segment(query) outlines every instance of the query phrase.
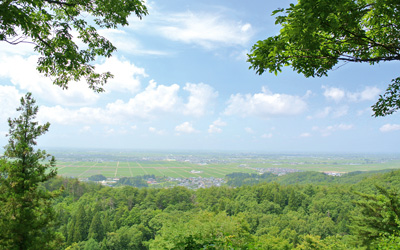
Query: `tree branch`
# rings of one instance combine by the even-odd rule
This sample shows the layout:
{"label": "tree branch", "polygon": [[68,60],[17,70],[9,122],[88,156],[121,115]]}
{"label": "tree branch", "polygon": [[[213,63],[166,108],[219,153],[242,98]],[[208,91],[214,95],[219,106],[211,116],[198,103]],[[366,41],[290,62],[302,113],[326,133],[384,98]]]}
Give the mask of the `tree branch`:
{"label": "tree branch", "polygon": [[321,59],[336,59],[341,61],[356,62],[372,62],[387,61],[400,60],[400,56],[387,57],[383,57],[367,58],[365,59],[354,57],[347,55],[340,55],[339,57],[319,56],[290,56],[286,57],[287,59],[294,58],[302,58]]}
{"label": "tree branch", "polygon": [[50,48],[52,48],[52,46],[42,38],[38,35],[37,37],[39,41],[40,41],[44,44]]}
{"label": "tree branch", "polygon": [[46,2],[52,4],[57,4],[63,6],[67,6],[74,7],[78,4],[64,2],[55,0],[43,0]]}
{"label": "tree branch", "polygon": [[12,41],[6,39],[8,38],[3,39],[8,43],[12,45],[16,45],[22,43],[26,43],[35,44],[34,42],[30,41],[25,41],[26,38],[27,40],[27,36],[19,36],[19,37]]}
{"label": "tree branch", "polygon": [[395,54],[400,56],[400,55],[396,50],[392,50],[391,48],[372,39],[366,36],[360,36],[348,30],[343,27],[342,28],[343,30],[351,35],[355,38],[361,39],[362,40],[366,40],[370,41],[366,43],[373,45],[372,46],[372,47],[376,47],[375,46],[384,48],[385,49],[390,52],[390,53]]}

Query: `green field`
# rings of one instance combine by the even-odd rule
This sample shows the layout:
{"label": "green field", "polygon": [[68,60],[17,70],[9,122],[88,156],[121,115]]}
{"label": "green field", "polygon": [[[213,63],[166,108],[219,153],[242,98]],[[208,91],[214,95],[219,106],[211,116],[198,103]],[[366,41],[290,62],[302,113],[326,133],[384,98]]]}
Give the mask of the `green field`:
{"label": "green field", "polygon": [[173,177],[177,178],[196,177],[215,177],[220,178],[226,175],[234,172],[257,173],[262,169],[295,169],[305,171],[334,172],[343,173],[357,171],[367,171],[389,169],[400,169],[400,160],[396,158],[385,159],[383,158],[369,158],[355,157],[345,158],[339,157],[335,158],[311,157],[270,157],[271,158],[236,159],[232,162],[220,162],[205,164],[198,164],[182,161],[155,160],[139,161],[114,161],[104,162],[82,161],[73,161],[57,162],[58,174],[64,176],[80,178],[86,178],[94,175],[101,174],[107,177],[115,178],[122,177],[130,177],[142,175],[149,175]]}
{"label": "green field", "polygon": [[203,165],[179,162],[155,161],[149,162],[105,162],[101,163],[85,162],[57,162],[58,174],[64,176],[80,178],[86,178],[94,175],[101,174],[107,177],[129,177],[141,175],[149,175],[175,177],[179,178],[194,177],[223,177],[227,174],[235,172],[239,172],[256,173],[256,170],[242,168],[238,167],[238,164],[224,164],[218,165],[214,164],[208,165]]}

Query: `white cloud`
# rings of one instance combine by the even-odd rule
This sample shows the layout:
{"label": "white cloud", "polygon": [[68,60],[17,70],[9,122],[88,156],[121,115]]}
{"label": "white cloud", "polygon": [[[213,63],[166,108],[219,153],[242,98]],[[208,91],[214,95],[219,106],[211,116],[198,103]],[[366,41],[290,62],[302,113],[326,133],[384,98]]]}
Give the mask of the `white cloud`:
{"label": "white cloud", "polygon": [[115,133],[115,129],[111,128],[106,128],[105,131],[106,134],[114,134]]}
{"label": "white cloud", "polygon": [[82,133],[86,133],[90,131],[91,131],[91,127],[89,126],[84,126],[84,127],[80,129],[81,134]]}
{"label": "white cloud", "polygon": [[390,132],[400,130],[400,124],[387,124],[383,125],[381,128],[380,126],[380,131],[383,132]]}
{"label": "white cloud", "polygon": [[[36,70],[37,61],[39,57],[35,55],[24,57],[18,55],[10,56],[0,55],[0,77],[9,78],[11,83],[22,90],[32,92],[34,97],[43,99],[59,105],[68,106],[78,106],[94,104],[99,99],[101,95],[88,88],[87,83],[83,79],[78,82],[70,82],[67,91],[54,85],[50,77],[45,77]],[[104,72],[109,71],[114,74],[114,79],[110,79],[104,87],[108,92],[115,91],[125,92],[127,91],[132,93],[137,92],[140,88],[140,78],[147,77],[144,69],[137,67],[126,60],[113,57],[105,60],[104,63],[95,65],[97,72]]]}
{"label": "white cloud", "polygon": [[252,36],[253,35],[252,26],[248,23],[243,23],[227,19],[219,13],[201,13],[186,12],[182,13],[178,13],[167,15],[162,22],[167,23],[159,26],[157,30],[165,37],[174,41],[180,41],[186,43],[190,43],[199,45],[205,48],[210,49],[221,45],[226,46],[246,45]]}
{"label": "white cloud", "polygon": [[119,100],[108,104],[103,108],[84,107],[77,109],[70,109],[57,105],[52,107],[44,106],[40,108],[39,116],[41,120],[62,124],[72,124],[77,123],[82,124],[91,124],[95,123],[108,124],[117,124],[129,122],[136,119],[147,120],[153,119],[165,115],[178,114],[199,116],[211,111],[210,105],[218,94],[209,86],[205,84],[187,84],[184,90],[190,92],[187,104],[183,103],[183,99],[179,94],[180,87],[176,83],[169,86],[165,85],[158,85],[155,81],[151,80],[145,90],[137,94],[127,101]]}
{"label": "white cloud", "polygon": [[212,124],[209,126],[208,132],[211,133],[221,133],[222,131],[222,129]]}
{"label": "white cloud", "polygon": [[333,115],[334,118],[337,118],[347,115],[349,108],[348,106],[342,106],[338,107],[338,108],[334,110]]}
{"label": "white cloud", "polygon": [[315,95],[311,90],[307,90],[304,96],[302,97],[305,99],[309,98],[311,96]]}
{"label": "white cloud", "polygon": [[53,85],[51,79],[40,74],[36,69],[37,61],[39,57],[34,55],[26,58],[18,55],[8,56],[0,55],[0,77],[9,78],[12,84],[22,90],[32,92],[34,97],[39,98],[39,97],[51,102],[68,106],[93,104],[99,97],[99,95],[88,88],[86,83],[82,81],[80,82],[71,82],[68,87],[68,90],[62,90],[60,87]]}
{"label": "white cloud", "polygon": [[129,33],[128,33],[121,29],[101,29],[97,31],[101,35],[107,38],[114,46],[118,48],[119,51],[123,51],[125,53],[136,55],[167,55],[167,53],[160,51],[154,50],[150,50],[143,48],[142,44]]}
{"label": "white cloud", "polygon": [[324,95],[328,100],[332,100],[336,102],[338,102],[342,100],[345,96],[345,91],[342,91],[344,90],[338,88],[332,87],[323,86],[324,90],[325,88]]}
{"label": "white cloud", "polygon": [[242,32],[246,32],[250,30],[252,28],[251,24],[247,23],[245,24],[242,26],[241,25],[241,30]]}
{"label": "white cloud", "polygon": [[266,117],[284,115],[294,115],[299,114],[306,110],[307,106],[306,102],[300,97],[284,94],[276,94],[270,93],[267,89],[263,88],[262,93],[258,93],[253,95],[249,94],[245,95],[240,94],[232,95],[228,101],[228,106],[225,110],[224,114],[228,115],[253,116]]}
{"label": "white cloud", "polygon": [[375,100],[380,93],[382,91],[379,88],[375,87],[366,87],[365,90],[362,91],[360,95],[360,101],[362,101],[366,100],[371,101]]}
{"label": "white cloud", "polygon": [[369,107],[367,108],[366,108],[362,110],[358,110],[357,112],[357,116],[360,116],[366,113],[370,114],[368,115],[373,115],[373,112],[371,108]]}
{"label": "white cloud", "polygon": [[0,85],[0,120],[3,121],[7,120],[8,118],[13,117],[17,115],[16,109],[19,107],[20,103],[20,99],[23,95],[13,86],[4,86]]}
{"label": "white cloud", "polygon": [[248,55],[249,51],[245,49],[246,50],[237,51],[233,51],[230,55],[230,57],[234,58],[235,60],[240,61],[246,62],[248,58],[247,53]]}
{"label": "white cloud", "polygon": [[380,93],[381,92],[379,88],[367,86],[362,91],[358,92],[351,92],[340,89],[341,88],[323,86],[322,88],[325,89],[324,94],[324,95],[328,100],[332,100],[336,102],[340,102],[346,98],[348,100],[346,101],[356,102],[367,101],[371,101],[375,100]]}
{"label": "white cloud", "polygon": [[301,134],[300,133],[300,137],[307,138],[307,137],[311,137],[311,134],[306,132]]}
{"label": "white cloud", "polygon": [[196,84],[188,83],[182,88],[190,93],[188,101],[185,105],[185,109],[182,113],[197,116],[202,116],[210,110],[209,107],[215,100],[218,96],[218,92],[214,91],[212,87],[206,84],[202,83]]}
{"label": "white cloud", "polygon": [[227,125],[227,123],[223,121],[219,118],[213,122],[213,125],[217,126],[222,127]]}
{"label": "white cloud", "polygon": [[72,124],[94,124],[96,123],[101,124],[117,124],[120,122],[114,118],[115,117],[110,116],[108,112],[103,110],[100,108],[92,108],[86,107],[75,110],[70,109],[62,107],[58,105],[53,107],[41,106],[39,109],[38,116],[38,120],[42,122],[47,122],[61,124],[65,125]]}
{"label": "white cloud", "polygon": [[269,134],[263,134],[261,137],[261,138],[266,139],[272,138],[273,136],[273,134],[271,133],[267,133]]}
{"label": "white cloud", "polygon": [[372,101],[376,100],[377,96],[379,95],[381,91],[379,88],[375,87],[371,87],[367,86],[364,90],[360,92],[350,93],[347,94],[349,98],[349,100],[355,102],[368,101]]}
{"label": "white cloud", "polygon": [[354,126],[351,124],[340,124],[336,126],[336,130],[349,130],[353,128]]}
{"label": "white cloud", "polygon": [[325,107],[324,109],[319,111],[313,116],[309,116],[307,117],[308,119],[319,118],[325,118],[331,113],[332,109],[332,107]]}
{"label": "white cloud", "polygon": [[182,103],[182,99],[179,95],[180,86],[176,84],[173,84],[169,86],[163,85],[157,85],[156,81],[151,80],[147,88],[132,98],[126,103],[120,100],[107,105],[107,109],[113,114],[117,114],[121,116],[125,116],[138,117],[147,119],[157,114],[172,113],[199,116],[203,115],[209,111],[209,107],[217,96],[217,93],[208,85],[202,83],[198,84],[187,84],[183,89],[189,92],[188,102],[185,104]]}
{"label": "white cloud", "polygon": [[325,118],[331,115],[334,118],[338,118],[344,116],[348,114],[349,107],[345,105],[335,108],[329,107],[325,107],[324,109],[317,111],[315,115],[313,116],[307,116],[307,119],[311,119],[318,118],[320,119]]}
{"label": "white cloud", "polygon": [[28,41],[24,43],[21,43],[17,45],[12,45],[6,42],[2,43],[2,46],[0,46],[0,52],[1,54],[18,55],[30,55],[35,54],[34,49],[35,45],[31,43],[26,43],[28,42],[31,41],[30,39],[25,41]]}
{"label": "white cloud", "polygon": [[181,124],[176,126],[175,129],[176,132],[188,133],[189,134],[193,133],[197,133],[198,131],[192,127],[194,126],[189,122],[185,122]]}
{"label": "white cloud", "polygon": [[209,126],[208,132],[211,133],[220,133],[222,132],[222,128],[220,127],[223,127],[227,125],[227,123],[223,121],[219,118],[216,120],[211,124]]}
{"label": "white cloud", "polygon": [[312,128],[315,132],[316,131],[320,132],[323,137],[328,136],[332,134],[333,132],[340,131],[348,130],[353,129],[354,126],[351,124],[336,124],[338,125],[333,125],[322,128],[316,126]]}
{"label": "white cloud", "polygon": [[254,132],[254,130],[252,128],[248,127],[244,128],[244,130],[248,133],[253,134]]}
{"label": "white cloud", "polygon": [[165,130],[160,130],[153,127],[150,127],[148,128],[149,132],[159,135],[165,135],[166,131],[165,133]]}
{"label": "white cloud", "polygon": [[128,91],[132,93],[135,93],[139,91],[141,85],[140,80],[141,77],[147,77],[144,68],[137,67],[133,64],[126,60],[122,59],[121,60],[116,57],[112,57],[106,59],[104,63],[96,66],[96,70],[99,72],[105,72],[110,71],[114,76],[114,78],[109,80],[108,82],[104,87],[105,90],[109,92],[113,91],[117,91],[124,92]]}
{"label": "white cloud", "polygon": [[159,113],[166,113],[175,111],[178,103],[180,102],[180,98],[178,96],[178,92],[180,87],[176,84],[170,86],[162,85],[157,85],[156,81],[151,80],[147,88],[142,92],[138,94],[133,98],[132,98],[126,103],[121,100],[117,100],[116,102],[108,104],[106,108],[108,112],[114,115],[120,116],[124,116],[145,118],[149,118],[153,115]]}

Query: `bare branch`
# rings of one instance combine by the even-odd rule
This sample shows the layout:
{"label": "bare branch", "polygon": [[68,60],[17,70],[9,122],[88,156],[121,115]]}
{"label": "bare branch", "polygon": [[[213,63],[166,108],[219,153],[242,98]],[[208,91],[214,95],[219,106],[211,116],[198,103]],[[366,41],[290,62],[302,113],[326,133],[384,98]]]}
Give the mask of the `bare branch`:
{"label": "bare branch", "polygon": [[12,45],[16,45],[22,43],[26,43],[35,44],[34,42],[30,41],[24,41],[29,37],[25,36],[18,36],[16,39],[11,41],[12,40],[9,40],[6,38],[3,40]]}

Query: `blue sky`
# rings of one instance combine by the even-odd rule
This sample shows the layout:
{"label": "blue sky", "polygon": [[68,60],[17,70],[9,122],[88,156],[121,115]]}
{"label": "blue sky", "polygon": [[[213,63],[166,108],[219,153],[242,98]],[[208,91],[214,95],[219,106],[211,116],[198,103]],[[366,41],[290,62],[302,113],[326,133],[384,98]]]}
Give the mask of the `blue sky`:
{"label": "blue sky", "polygon": [[148,1],[149,15],[140,20],[132,16],[129,26],[113,30],[99,30],[119,48],[112,58],[106,60],[102,58],[95,62],[98,71],[110,71],[116,76],[106,87],[106,93],[97,94],[88,89],[84,82],[72,83],[67,91],[51,85],[51,79],[45,78],[35,71],[37,56],[29,44],[13,46],[6,44],[0,45],[0,145],[6,145],[7,118],[16,115],[15,109],[19,103],[19,98],[28,91],[32,92],[40,108],[38,118],[40,122],[51,122],[50,132],[39,140],[39,145],[45,147],[113,148],[167,150],[224,150],[270,152],[399,152],[400,119],[398,113],[384,118],[373,118],[370,107],[384,91],[391,80],[399,75],[399,62],[391,62],[372,66],[365,64],[346,64],[330,72],[328,77],[318,78],[306,78],[286,68],[277,77],[273,74],[256,75],[246,60],[246,55],[254,43],[280,32],[270,13],[276,8],[289,6],[290,1],[182,1],[173,0],[169,1]]}

